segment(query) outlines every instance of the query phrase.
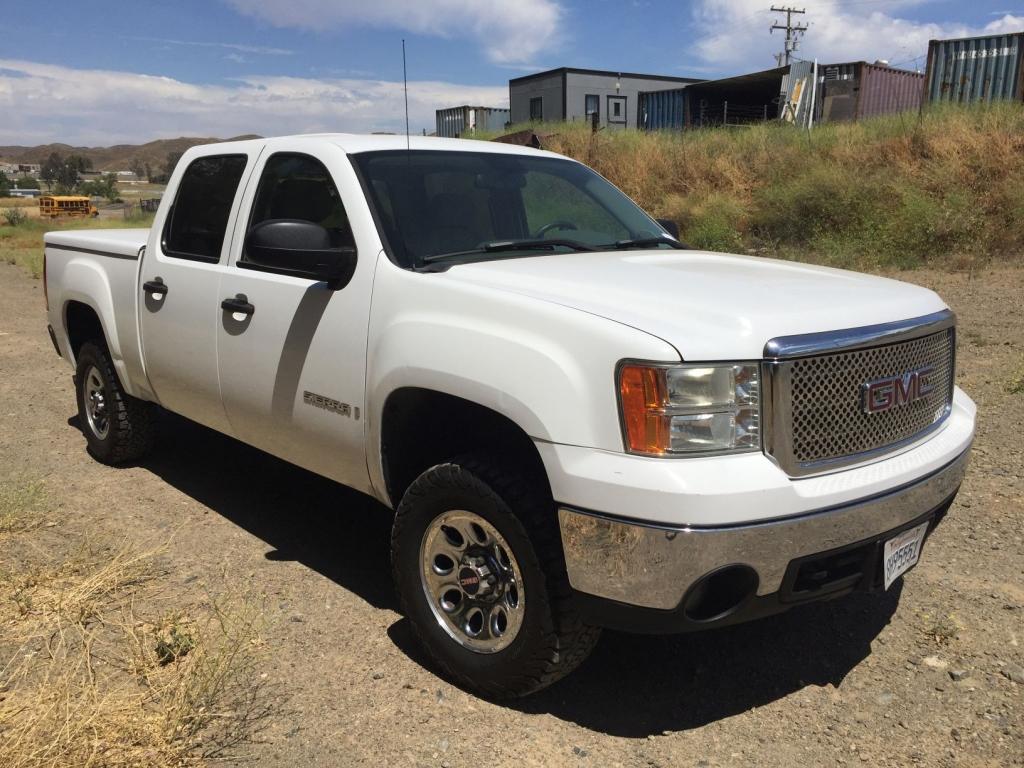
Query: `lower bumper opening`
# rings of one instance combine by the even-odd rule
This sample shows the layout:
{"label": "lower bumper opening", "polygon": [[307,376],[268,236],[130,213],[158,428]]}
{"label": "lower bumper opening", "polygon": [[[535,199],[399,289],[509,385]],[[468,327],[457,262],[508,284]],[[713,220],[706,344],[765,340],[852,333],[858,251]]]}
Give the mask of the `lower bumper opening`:
{"label": "lower bumper opening", "polygon": [[699,579],[689,590],[683,601],[683,612],[687,619],[698,623],[713,622],[724,618],[737,610],[755,595],[758,584],[758,576],[753,569],[745,565],[730,565],[717,570]]}

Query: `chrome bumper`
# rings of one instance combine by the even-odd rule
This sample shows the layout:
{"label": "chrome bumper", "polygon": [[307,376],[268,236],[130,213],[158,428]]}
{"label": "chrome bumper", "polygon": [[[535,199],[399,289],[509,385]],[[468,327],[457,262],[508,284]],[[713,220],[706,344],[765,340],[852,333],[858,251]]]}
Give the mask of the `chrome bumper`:
{"label": "chrome bumper", "polygon": [[854,503],[794,517],[748,525],[674,528],[633,522],[560,505],[558,514],[569,579],[575,591],[642,607],[671,610],[679,605],[690,586],[704,575],[722,566],[740,564],[752,567],[758,575],[757,596],[778,592],[789,563],[795,559],[839,548],[893,530],[940,506],[956,492],[965,474],[969,450],[938,471],[905,487]]}

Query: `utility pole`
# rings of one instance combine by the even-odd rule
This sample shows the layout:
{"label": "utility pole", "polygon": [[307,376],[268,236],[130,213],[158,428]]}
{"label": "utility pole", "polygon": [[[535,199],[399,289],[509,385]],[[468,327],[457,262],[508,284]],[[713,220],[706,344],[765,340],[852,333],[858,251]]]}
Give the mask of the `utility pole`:
{"label": "utility pole", "polygon": [[786,25],[775,24],[770,28],[772,33],[776,30],[785,30],[786,34],[784,53],[776,54],[778,66],[787,66],[791,63],[792,55],[799,47],[799,39],[808,29],[808,24],[793,24],[792,18],[794,14],[806,14],[806,9],[798,9],[791,7],[777,7],[773,5],[770,10],[774,13],[786,13]]}

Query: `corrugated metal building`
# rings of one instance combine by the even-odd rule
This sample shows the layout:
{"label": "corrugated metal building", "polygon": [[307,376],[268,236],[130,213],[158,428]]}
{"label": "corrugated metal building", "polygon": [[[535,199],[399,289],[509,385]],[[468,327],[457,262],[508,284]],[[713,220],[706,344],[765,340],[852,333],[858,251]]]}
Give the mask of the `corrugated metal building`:
{"label": "corrugated metal building", "polygon": [[464,105],[460,106],[436,110],[436,135],[440,137],[457,138],[472,134],[479,130],[493,132],[502,131],[510,121],[510,110],[505,108],[495,108]]}
{"label": "corrugated metal building", "polygon": [[921,104],[925,78],[924,74],[894,68],[882,63],[851,62],[841,64],[819,65],[818,91],[816,108],[817,120],[827,122],[854,120],[883,115],[918,110]]}
{"label": "corrugated metal building", "polygon": [[509,80],[511,116],[513,123],[552,121],[592,120],[595,113],[600,126],[610,128],[633,128],[637,126],[639,92],[664,90],[699,82],[697,79],[610,71],[567,68],[561,68]]}
{"label": "corrugated metal building", "polygon": [[[810,104],[810,66],[806,61],[792,67],[784,67],[691,85],[684,89],[640,94],[640,128],[648,130],[665,130],[726,125],[732,126],[778,119],[793,121],[793,114],[786,114],[785,108],[794,91],[792,77],[805,78],[805,85],[801,99],[806,106]],[[819,65],[817,87],[814,93],[814,122],[851,120],[918,109],[922,99],[924,75],[883,65],[862,62]],[[799,124],[807,122],[802,116]]]}
{"label": "corrugated metal building", "polygon": [[665,91],[641,92],[639,98],[638,127],[645,130],[681,130],[687,127],[689,123],[688,108],[689,103],[684,89],[674,89]]}
{"label": "corrugated metal building", "polygon": [[770,120],[779,117],[780,94],[784,91],[784,79],[789,72],[788,66],[761,72],[692,84],[683,89],[655,92],[646,92],[640,95],[639,127],[646,130],[667,130],[688,127],[694,128],[721,125],[733,125]]}
{"label": "corrugated metal building", "polygon": [[962,103],[998,100],[1024,100],[1024,32],[1011,34],[948,40],[932,40],[929,44],[926,89],[929,103],[946,102]]}

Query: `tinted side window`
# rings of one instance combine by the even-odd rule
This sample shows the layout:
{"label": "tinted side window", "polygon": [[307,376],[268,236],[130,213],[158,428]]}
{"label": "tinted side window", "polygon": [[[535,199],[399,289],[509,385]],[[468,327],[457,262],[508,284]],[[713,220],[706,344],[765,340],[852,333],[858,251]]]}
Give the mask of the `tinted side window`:
{"label": "tinted side window", "polygon": [[190,163],[182,178],[165,227],[163,245],[166,254],[174,257],[212,262],[219,260],[231,208],[237,188],[247,162],[246,155],[225,155],[199,158]]}
{"label": "tinted side window", "polygon": [[[269,220],[299,220],[319,224],[329,231],[332,246],[354,246],[354,240],[345,209],[333,180],[323,164],[311,156],[292,153],[278,153],[268,159],[262,173],[253,206],[249,226],[250,230],[256,225]],[[248,260],[243,252],[242,261]]]}

